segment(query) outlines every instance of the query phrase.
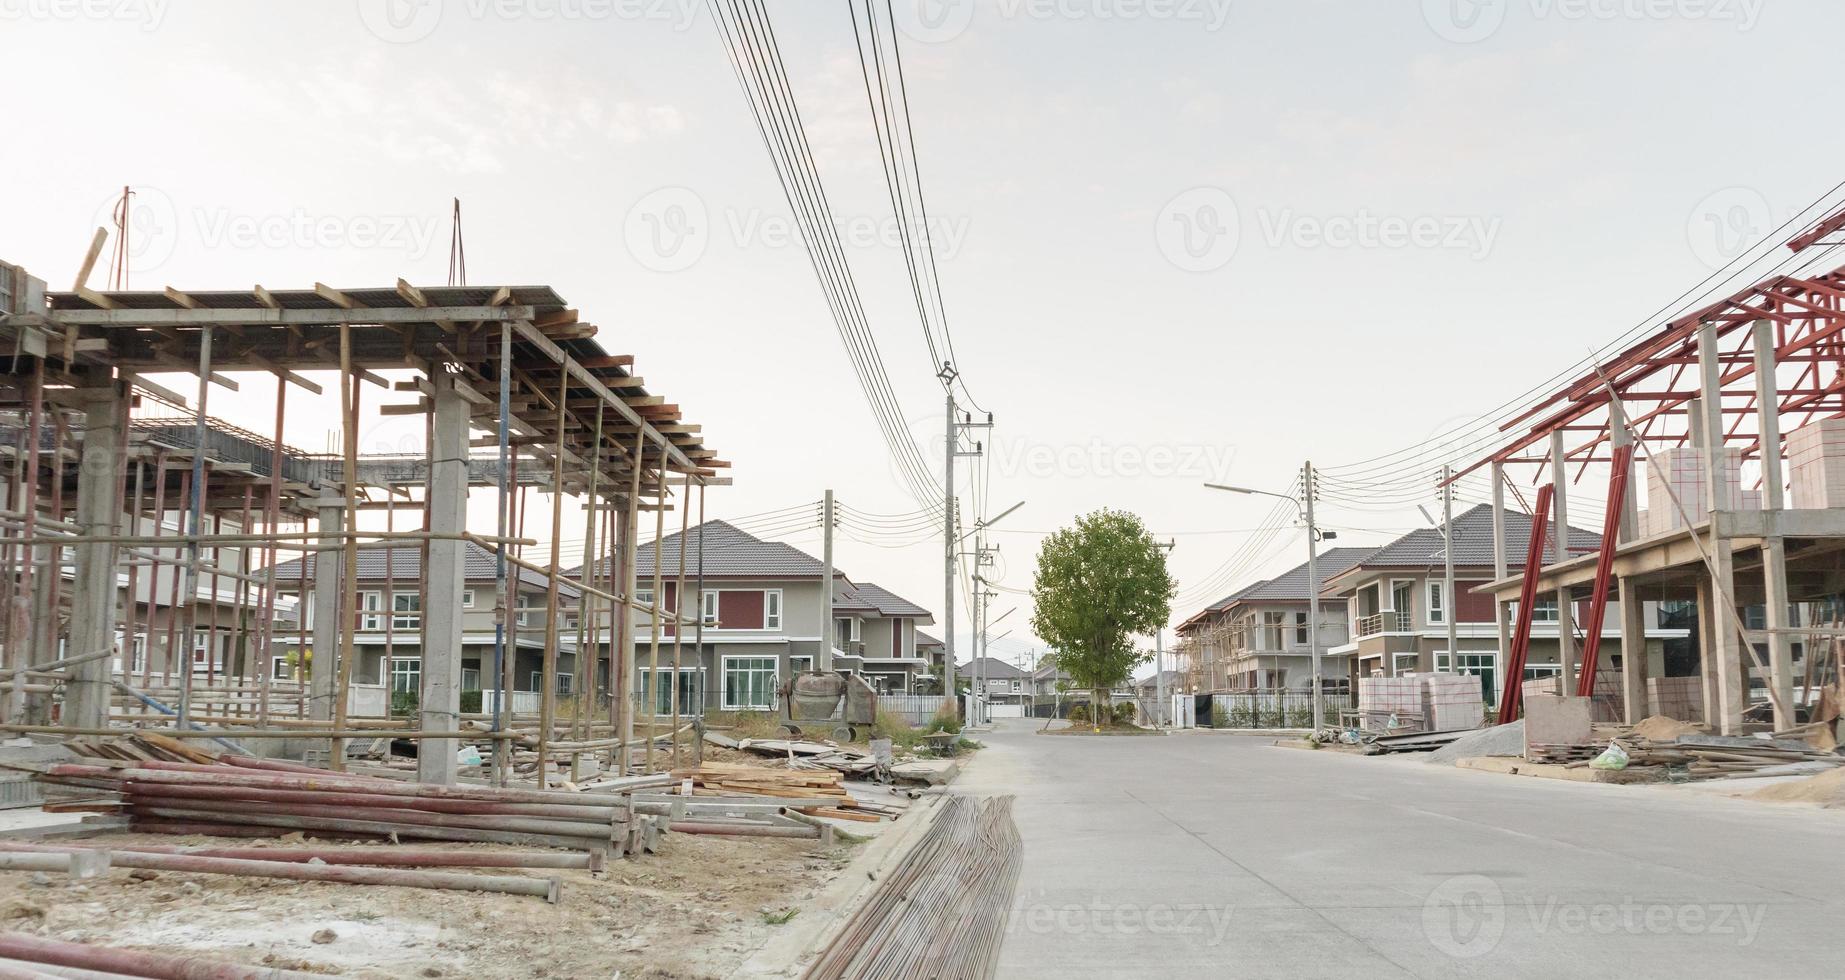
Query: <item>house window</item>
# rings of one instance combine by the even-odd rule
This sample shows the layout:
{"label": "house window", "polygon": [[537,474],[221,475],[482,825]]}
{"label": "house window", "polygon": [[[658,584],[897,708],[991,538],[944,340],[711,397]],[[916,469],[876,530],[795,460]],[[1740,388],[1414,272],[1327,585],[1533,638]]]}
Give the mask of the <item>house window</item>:
{"label": "house window", "polygon": [[1533,613],[1533,623],[1549,623],[1556,624],[1559,620],[1559,608],[1556,598],[1539,599],[1534,602]]}
{"label": "house window", "polygon": [[1400,676],[1404,674],[1414,672],[1418,665],[1419,655],[1415,653],[1398,653],[1393,655],[1394,667],[1394,674]]}
{"label": "house window", "polygon": [[635,601],[640,604],[647,607],[653,607],[655,600],[655,593],[653,589],[649,588],[637,588],[635,592]]}
{"label": "house window", "polygon": [[137,673],[145,672],[147,665],[147,659],[146,638],[138,636],[131,641],[131,671]]}
{"label": "house window", "polygon": [[421,657],[403,657],[399,656],[390,658],[390,688],[393,694],[420,692],[421,682]]}
{"label": "house window", "polygon": [[799,673],[814,670],[814,657],[809,655],[790,655],[789,660],[791,673]]}
{"label": "house window", "polygon": [[1560,664],[1526,664],[1523,673],[1523,679],[1528,681],[1551,677],[1560,676],[1562,669]]}
{"label": "house window", "polygon": [[1432,624],[1446,623],[1446,617],[1444,587],[1445,582],[1432,580],[1427,583],[1427,612],[1428,622]]}
{"label": "house window", "polygon": [[704,623],[714,625],[718,623],[719,595],[718,590],[700,592],[700,599],[702,619]]}
{"label": "house window", "polygon": [[[651,670],[642,668],[639,680],[642,702],[651,705],[653,714],[663,716],[673,714],[672,697],[672,671],[668,669],[659,672],[660,681],[657,690],[652,682],[654,674]],[[700,701],[700,668],[682,668],[679,672],[679,714],[685,715],[698,713],[697,706]]]}
{"label": "house window", "polygon": [[475,604],[475,589],[464,589],[462,592],[462,604],[463,608],[473,608]]}
{"label": "house window", "polygon": [[1435,654],[1436,670],[1446,672],[1454,672],[1479,677],[1484,703],[1490,705],[1497,702],[1498,694],[1498,651],[1474,652],[1462,651],[1451,665],[1449,652],[1441,651]]}
{"label": "house window", "polygon": [[1295,612],[1295,641],[1297,645],[1310,645],[1310,638],[1308,624],[1308,612]]}
{"label": "house window", "polygon": [[768,710],[774,708],[774,685],[777,667],[776,657],[730,657],[722,658],[723,685],[722,694],[722,707],[727,710]]}
{"label": "house window", "polygon": [[480,671],[476,668],[462,668],[461,673],[461,691],[480,691]]}
{"label": "house window", "polygon": [[837,618],[834,623],[834,647],[847,647],[851,641],[857,639],[855,626],[856,620],[849,618]]}
{"label": "house window", "polygon": [[781,629],[782,609],[782,592],[778,590],[766,590],[764,594],[764,630],[777,630]]}
{"label": "house window", "polygon": [[378,615],[382,607],[382,597],[380,592],[374,591],[367,591],[358,593],[359,605],[361,612],[358,618],[360,631],[380,631],[383,627],[382,616]]}
{"label": "house window", "polygon": [[[572,692],[572,674],[560,671],[557,675],[556,695],[567,696]],[[536,692],[542,692],[542,685],[543,675],[542,671],[531,671],[529,677],[529,690]]]}
{"label": "house window", "polygon": [[393,613],[391,621],[393,630],[414,630],[420,627],[420,594],[415,592],[398,592],[393,594]]}
{"label": "house window", "polygon": [[1017,693],[1022,690],[1022,686],[1020,680],[1013,680],[1011,683],[1011,688],[1012,692]]}

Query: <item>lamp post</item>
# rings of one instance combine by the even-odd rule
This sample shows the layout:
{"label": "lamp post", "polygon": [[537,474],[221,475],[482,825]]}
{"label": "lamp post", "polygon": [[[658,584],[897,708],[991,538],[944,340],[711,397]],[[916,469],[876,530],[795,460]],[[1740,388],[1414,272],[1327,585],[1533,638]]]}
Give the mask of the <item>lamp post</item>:
{"label": "lamp post", "polygon": [[[1315,477],[1311,461],[1304,465],[1301,498],[1259,489],[1210,483],[1204,484],[1207,488],[1241,494],[1268,496],[1288,501],[1296,505],[1307,531],[1309,591],[1309,631],[1312,681],[1311,698],[1314,731],[1324,728],[1322,661],[1320,637],[1320,581],[1317,565],[1317,544],[1321,537],[1314,515]],[[1324,536],[1330,540],[1336,535],[1329,533]]]}

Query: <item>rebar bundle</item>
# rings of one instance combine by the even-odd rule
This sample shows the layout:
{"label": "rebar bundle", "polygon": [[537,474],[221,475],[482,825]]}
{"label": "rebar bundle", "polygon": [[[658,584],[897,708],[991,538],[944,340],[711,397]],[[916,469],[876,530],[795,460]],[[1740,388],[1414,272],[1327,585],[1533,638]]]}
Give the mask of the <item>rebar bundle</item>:
{"label": "rebar bundle", "polygon": [[981,801],[965,796],[950,797],[935,823],[893,873],[887,877],[805,973],[808,980],[908,978],[991,978],[995,969],[1021,867],[1021,839],[1011,815],[1012,796],[995,797]]}

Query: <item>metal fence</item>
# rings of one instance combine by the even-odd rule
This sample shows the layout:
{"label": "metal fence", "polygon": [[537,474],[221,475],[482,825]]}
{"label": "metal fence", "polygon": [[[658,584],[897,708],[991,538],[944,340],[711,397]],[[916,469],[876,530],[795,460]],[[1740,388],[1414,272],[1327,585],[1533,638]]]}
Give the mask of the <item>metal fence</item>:
{"label": "metal fence", "polygon": [[[1209,699],[1208,713],[1204,704],[1199,705],[1198,724],[1223,729],[1309,729],[1313,722],[1313,698],[1309,691],[1256,691],[1252,692],[1220,692],[1199,696],[1200,700]],[[1323,716],[1330,723],[1337,723],[1341,711],[1353,708],[1356,704],[1351,694],[1323,694],[1321,698],[1323,706]]]}
{"label": "metal fence", "polygon": [[946,698],[939,695],[918,695],[880,694],[878,698],[878,709],[881,714],[889,714],[900,718],[913,727],[925,726],[942,711]]}

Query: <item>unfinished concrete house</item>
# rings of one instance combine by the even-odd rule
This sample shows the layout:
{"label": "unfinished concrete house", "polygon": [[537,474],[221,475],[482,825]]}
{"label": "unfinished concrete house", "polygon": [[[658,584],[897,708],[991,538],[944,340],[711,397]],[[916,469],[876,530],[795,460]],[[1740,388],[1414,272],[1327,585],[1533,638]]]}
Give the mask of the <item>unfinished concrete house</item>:
{"label": "unfinished concrete house", "polygon": [[[535,747],[541,787],[563,750],[626,767],[637,721],[634,554],[644,521],[660,536],[669,510],[682,521],[724,465],[675,406],[631,373],[632,355],[610,352],[557,293],[547,286],[415,286],[403,281],[369,289],[103,290],[86,285],[105,240],[100,231],[72,290],[57,293],[16,266],[0,266],[0,341],[10,352],[0,393],[0,441],[7,449],[0,635],[7,672],[6,731],[104,735],[130,724],[195,739],[199,723],[232,728],[246,744],[317,744],[337,769],[351,740],[382,735],[421,743],[416,773],[421,782],[454,783],[459,738],[495,743],[503,781],[513,743]],[[283,444],[291,392],[337,398],[338,452],[314,456]],[[358,452],[360,416],[421,419],[426,437],[422,454],[376,458]],[[240,382],[274,396],[269,436],[211,418],[211,403]],[[602,572],[585,582],[561,573],[566,539],[576,555],[599,555]],[[532,507],[549,513],[542,539],[520,534]],[[485,521],[469,515],[470,491],[496,505]],[[184,394],[148,377],[191,374]]]}
{"label": "unfinished concrete house", "polygon": [[[1837,679],[1840,595],[1845,583],[1845,322],[1845,271],[1824,264],[1822,240],[1845,226],[1842,212],[1789,242],[1788,270],[1652,331],[1524,410],[1503,427],[1505,441],[1454,474],[1489,471],[1493,487],[1491,579],[1471,591],[1494,601],[1497,638],[1514,676],[1538,658],[1533,610],[1546,599],[1559,611],[1559,672],[1564,693],[1588,695],[1609,653],[1605,632],[1635,650],[1649,633],[1648,608],[1664,609],[1696,638],[1667,657],[1622,657],[1619,672],[1622,712],[1629,723],[1654,713],[1682,715],[1689,706],[1717,732],[1788,731],[1809,722],[1819,689]],[[1540,542],[1585,511],[1600,517],[1604,532],[1593,550],[1520,547],[1508,530],[1507,493],[1523,496],[1536,486],[1530,505]]]}

